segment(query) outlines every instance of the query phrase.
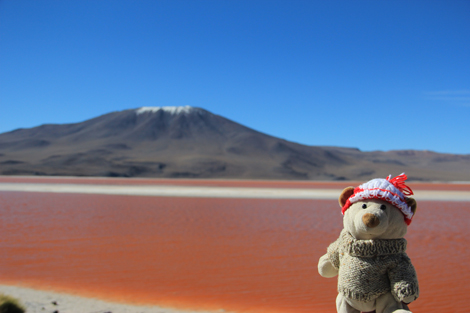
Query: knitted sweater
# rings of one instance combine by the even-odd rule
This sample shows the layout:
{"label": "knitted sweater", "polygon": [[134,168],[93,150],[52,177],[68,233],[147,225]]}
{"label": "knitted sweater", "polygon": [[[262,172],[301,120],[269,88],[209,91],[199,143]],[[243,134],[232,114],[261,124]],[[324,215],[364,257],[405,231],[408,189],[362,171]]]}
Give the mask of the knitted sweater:
{"label": "knitted sweater", "polygon": [[417,298],[419,294],[419,290],[417,278],[415,270],[409,258],[405,252],[407,243],[405,239],[391,239],[357,240],[347,231],[343,229],[338,239],[328,247],[327,253],[330,261],[335,268],[339,269],[338,278],[338,292],[344,295],[345,297],[363,302],[369,302],[390,291],[395,299],[400,302],[406,297],[413,296]]}

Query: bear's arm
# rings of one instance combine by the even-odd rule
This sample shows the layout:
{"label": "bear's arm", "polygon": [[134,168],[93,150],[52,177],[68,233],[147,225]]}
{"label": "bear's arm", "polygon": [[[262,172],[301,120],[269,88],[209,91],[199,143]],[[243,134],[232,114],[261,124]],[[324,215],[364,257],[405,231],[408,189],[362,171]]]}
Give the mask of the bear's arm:
{"label": "bear's arm", "polygon": [[336,241],[329,245],[329,246],[327,249],[327,253],[326,255],[331,263],[335,269],[339,269],[340,264],[339,255],[339,249],[341,241],[341,235]]}
{"label": "bear's arm", "polygon": [[397,264],[389,270],[389,277],[391,284],[391,288],[392,294],[396,300],[400,302],[409,303],[417,299],[419,295],[419,287],[416,272],[408,256],[403,253],[398,260]]}
{"label": "bear's arm", "polygon": [[336,276],[338,273],[340,261],[339,260],[339,247],[341,239],[341,234],[340,237],[327,248],[327,254],[323,255],[319,260],[318,267],[319,274],[324,277],[330,278]]}
{"label": "bear's arm", "polygon": [[318,267],[318,271],[321,276],[327,278],[335,277],[338,273],[338,268],[335,268],[329,259],[328,254],[324,254],[319,260]]}

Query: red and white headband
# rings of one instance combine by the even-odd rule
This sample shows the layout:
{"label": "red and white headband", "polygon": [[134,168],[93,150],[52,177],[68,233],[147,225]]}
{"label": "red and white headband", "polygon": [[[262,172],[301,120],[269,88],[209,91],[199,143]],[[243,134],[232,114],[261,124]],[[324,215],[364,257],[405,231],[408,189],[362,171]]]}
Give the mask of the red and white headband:
{"label": "red and white headband", "polygon": [[343,216],[348,208],[354,203],[364,200],[377,199],[385,201],[397,207],[403,214],[405,218],[405,222],[409,225],[411,222],[413,215],[411,208],[406,201],[406,196],[413,195],[413,191],[405,183],[407,176],[403,173],[392,179],[390,174],[386,179],[377,178],[365,183],[354,189],[354,193],[349,197],[342,209]]}

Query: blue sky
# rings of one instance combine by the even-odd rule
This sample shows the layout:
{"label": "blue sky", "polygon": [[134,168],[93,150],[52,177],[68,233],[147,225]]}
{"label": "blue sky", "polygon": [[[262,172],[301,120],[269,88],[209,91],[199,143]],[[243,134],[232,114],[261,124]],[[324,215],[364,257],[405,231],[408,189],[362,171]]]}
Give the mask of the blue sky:
{"label": "blue sky", "polygon": [[0,0],[0,132],[52,123],[60,124],[78,122],[110,112],[145,106],[191,106],[200,107],[262,132],[302,144],[356,147],[364,151],[379,150],[412,149],[465,154],[470,153],[470,1],[360,1],[244,1],[240,0],[142,1],[102,0],[98,1]]}

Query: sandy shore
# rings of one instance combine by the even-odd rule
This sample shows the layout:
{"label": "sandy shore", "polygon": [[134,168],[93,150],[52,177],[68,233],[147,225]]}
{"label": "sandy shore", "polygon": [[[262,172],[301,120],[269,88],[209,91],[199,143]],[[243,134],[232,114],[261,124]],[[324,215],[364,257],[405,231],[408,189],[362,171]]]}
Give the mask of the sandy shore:
{"label": "sandy shore", "polygon": [[[0,191],[37,192],[70,193],[96,194],[150,196],[183,197],[235,198],[272,199],[337,199],[342,190],[338,189],[271,188],[218,187],[198,186],[168,186],[160,185],[156,186],[142,185],[96,185],[74,184],[20,183],[0,183]],[[441,200],[464,201],[470,201],[470,191],[436,190],[416,190],[414,198],[418,200]]]}
{"label": "sandy shore", "polygon": [[[60,313],[196,313],[193,311],[185,311],[155,306],[144,306],[123,304],[108,302],[96,299],[88,298],[65,294],[13,286],[0,285],[0,293],[11,296],[19,300],[21,304],[25,307],[27,313],[51,313],[55,312]],[[210,313],[206,311],[195,311],[199,313]],[[223,312],[218,310],[218,313]]]}

